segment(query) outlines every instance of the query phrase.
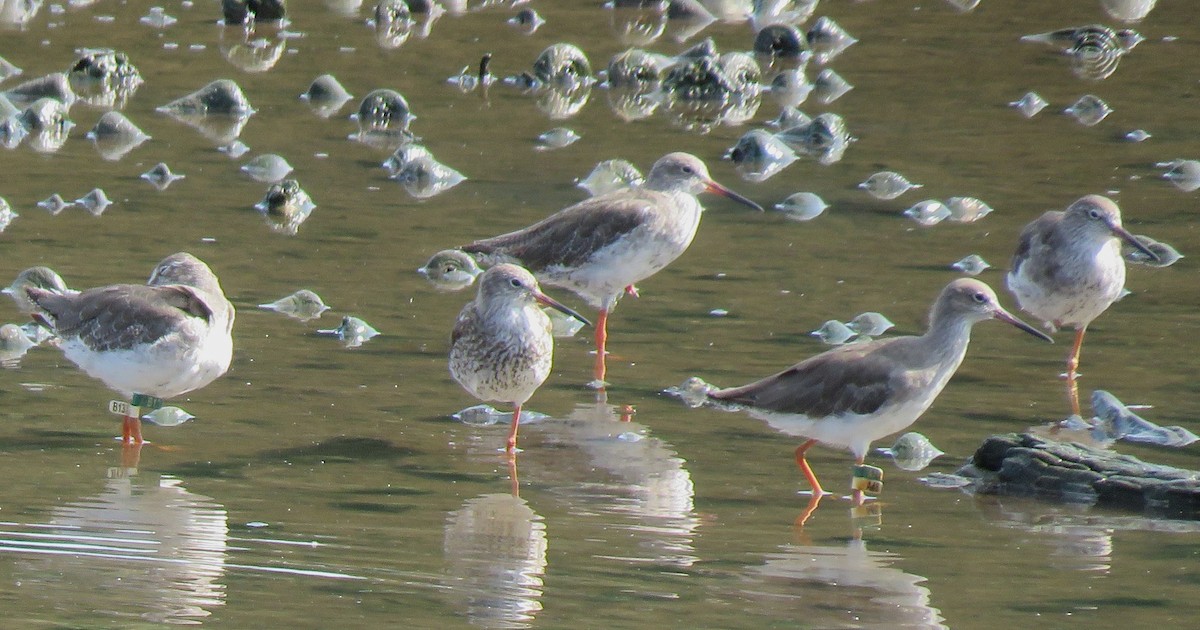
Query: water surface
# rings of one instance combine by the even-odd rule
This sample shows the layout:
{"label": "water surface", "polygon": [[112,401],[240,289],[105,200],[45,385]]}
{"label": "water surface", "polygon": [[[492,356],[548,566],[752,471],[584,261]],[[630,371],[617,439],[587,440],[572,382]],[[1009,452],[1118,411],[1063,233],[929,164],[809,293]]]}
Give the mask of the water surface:
{"label": "water surface", "polygon": [[[888,471],[884,496],[865,517],[831,496],[802,531],[792,523],[808,501],[791,456],[796,443],[748,417],[687,408],[659,392],[693,374],[722,385],[746,383],[823,349],[808,333],[829,319],[880,310],[904,333],[920,332],[929,302],[954,275],[948,265],[975,252],[995,266],[980,277],[998,288],[1022,224],[1090,192],[1114,195],[1130,229],[1196,252],[1195,199],[1160,179],[1154,163],[1196,156],[1194,63],[1200,32],[1187,2],[1161,2],[1136,28],[1147,37],[1105,81],[1080,81],[1052,48],[1018,41],[1021,35],[1111,20],[1097,2],[1041,3],[989,0],[965,15],[944,2],[823,2],[818,8],[861,41],[828,64],[856,87],[829,107],[801,106],[841,114],[857,140],[836,165],[801,160],[760,185],[746,182],[719,156],[743,134],[779,113],[768,95],[749,124],[693,133],[660,115],[624,123],[597,88],[577,115],[558,121],[539,109],[537,97],[501,85],[465,95],[444,81],[488,51],[500,76],[525,71],[546,45],[565,40],[585,49],[595,69],[624,48],[600,3],[534,3],[548,23],[529,37],[504,23],[513,11],[497,8],[446,15],[395,49],[382,48],[365,22],[374,7],[352,3],[290,3],[292,38],[267,25],[253,34],[284,50],[267,71],[246,71],[229,62],[244,31],[220,26],[212,3],[164,5],[180,22],[161,30],[140,24],[152,2],[41,8],[25,25],[0,31],[0,55],[25,71],[0,86],[70,68],[80,47],[124,50],[146,80],[121,110],[153,138],[118,161],[106,161],[83,135],[105,111],[79,102],[69,112],[77,125],[59,151],[0,150],[0,193],[21,215],[0,237],[0,279],[36,264],[52,265],[74,287],[143,280],[164,255],[187,249],[211,264],[238,310],[234,363],[226,377],[176,403],[199,417],[175,429],[150,428],[135,471],[114,440],[117,419],[104,412],[111,394],[49,348],[34,349],[16,369],[0,372],[4,485],[0,497],[0,595],[12,627],[112,626],[175,621],[228,627],[438,625],[507,627],[636,626],[667,623],[709,627],[993,627],[1016,624],[1093,627],[1169,624],[1196,617],[1195,529],[1185,523],[932,489],[917,481],[924,473],[953,471],[987,435],[1059,419],[1069,413],[1059,380],[1068,334],[1052,347],[1004,326],[981,324],[959,375],[916,426],[947,453],[923,473],[904,472],[873,456]],[[584,197],[574,184],[599,160],[621,157],[644,169],[676,149],[700,155],[718,180],[768,206],[797,191],[815,191],[832,206],[814,222],[796,223],[712,197],[693,249],[622,302],[612,318],[607,399],[586,387],[591,365],[587,335],[558,342],[555,373],[528,406],[551,416],[524,429],[516,471],[498,454],[506,427],[472,427],[448,418],[474,401],[449,379],[445,363],[452,320],[469,294],[434,292],[414,271],[434,251],[523,226]],[[1082,385],[1153,406],[1146,417],[1195,429],[1200,403],[1193,380],[1197,286],[1189,257],[1169,269],[1130,268],[1128,297],[1095,322],[1083,350]],[[418,117],[411,128],[440,160],[467,175],[468,181],[432,199],[414,200],[379,167],[388,152],[348,140],[358,99],[377,87],[401,91]],[[154,109],[219,77],[237,81],[256,110],[239,135],[251,152],[232,160],[212,139]],[[295,237],[272,233],[254,208],[268,187],[240,173],[240,165],[265,152],[284,156],[317,207]],[[920,199],[977,196],[996,209],[980,222],[920,228],[899,213]],[[322,73],[332,73],[356,97],[335,116],[320,119],[297,96]],[[306,324],[254,307],[304,287],[318,292],[333,310]],[[353,351],[314,333],[347,315],[360,316],[384,333]],[[54,192],[73,200],[100,186],[115,203],[99,219],[73,207],[54,217],[34,205]],[[854,185],[886,168],[925,186],[891,202],[873,200]],[[1090,129],[1058,113],[1086,92],[1102,96],[1115,112]],[[847,453],[817,448],[809,459],[830,488],[840,488],[851,460]],[[747,50],[754,40],[746,22],[706,27],[720,50]],[[1147,460],[1200,469],[1195,452],[1121,446]],[[560,150],[535,152],[537,135],[559,125],[572,127],[583,139]],[[187,177],[161,192],[137,177],[160,161]],[[1033,89],[1052,105],[1030,121],[1006,105]],[[668,32],[647,48],[669,55],[687,48]],[[1118,138],[1136,127],[1154,135],[1139,145]]]}

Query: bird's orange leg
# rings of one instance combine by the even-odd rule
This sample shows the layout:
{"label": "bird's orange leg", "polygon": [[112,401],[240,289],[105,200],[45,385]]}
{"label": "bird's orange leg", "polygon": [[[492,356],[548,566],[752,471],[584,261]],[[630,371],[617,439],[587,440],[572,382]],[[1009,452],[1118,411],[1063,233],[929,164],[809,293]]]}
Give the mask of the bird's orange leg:
{"label": "bird's orange leg", "polygon": [[517,404],[514,410],[510,430],[507,437],[506,444],[506,452],[511,455],[516,452],[517,435],[522,405]]}
{"label": "bird's orange leg", "polygon": [[806,451],[818,442],[810,439],[799,446],[795,449],[795,461],[812,489],[812,494],[808,504],[799,516],[795,520],[795,527],[802,528],[819,505],[820,501],[824,494],[819,482],[807,462],[805,456]]}
{"label": "bird's orange leg", "polygon": [[142,427],[140,417],[132,417],[131,422],[132,427],[131,434],[132,440],[134,444],[143,444],[144,440],[142,434]]}
{"label": "bird's orange leg", "polygon": [[513,497],[519,497],[519,483],[517,473],[516,457],[510,457],[508,460],[508,470],[510,477],[511,493]]}
{"label": "bird's orange leg", "polygon": [[1066,376],[1067,380],[1068,394],[1073,414],[1082,417],[1077,382],[1077,370],[1079,363],[1079,358],[1084,335],[1086,331],[1086,325],[1077,329],[1073,345],[1067,360],[1067,371]]}
{"label": "bird's orange leg", "polygon": [[608,308],[601,308],[595,323],[595,339],[596,355],[594,371],[594,385],[601,388],[605,385],[606,367],[606,352],[607,330]]}
{"label": "bird's orange leg", "polygon": [[140,444],[144,443],[141,430],[141,422],[138,416],[123,416],[122,431],[122,442],[127,443]]}
{"label": "bird's orange leg", "polygon": [[811,439],[798,446],[795,450],[795,459],[798,466],[812,489],[813,494],[818,496],[825,494],[817,478],[807,462],[805,456],[806,451],[817,443],[817,440]]}

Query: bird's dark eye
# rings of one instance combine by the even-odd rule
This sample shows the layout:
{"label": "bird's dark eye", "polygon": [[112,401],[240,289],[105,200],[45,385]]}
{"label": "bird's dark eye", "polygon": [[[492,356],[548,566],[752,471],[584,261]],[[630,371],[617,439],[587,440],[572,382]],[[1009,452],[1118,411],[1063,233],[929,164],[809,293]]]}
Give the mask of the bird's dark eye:
{"label": "bird's dark eye", "polygon": [[690,166],[685,165],[681,167],[682,172],[689,175],[694,174],[694,169]]}
{"label": "bird's dark eye", "polygon": [[522,287],[522,283],[520,279],[516,278],[513,278],[509,281],[511,286],[516,287]]}
{"label": "bird's dark eye", "polygon": [[1093,208],[1088,211],[1088,217],[1092,219],[1097,219],[1101,218],[1101,214],[1099,210]]}
{"label": "bird's dark eye", "polygon": [[981,292],[976,292],[978,293],[974,293],[972,297],[974,301],[981,304],[986,303],[988,299],[987,295]]}

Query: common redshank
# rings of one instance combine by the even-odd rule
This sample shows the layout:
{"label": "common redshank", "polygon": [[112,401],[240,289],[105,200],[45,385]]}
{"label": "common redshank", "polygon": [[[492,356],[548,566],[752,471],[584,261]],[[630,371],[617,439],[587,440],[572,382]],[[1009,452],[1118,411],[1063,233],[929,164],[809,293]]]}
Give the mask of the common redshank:
{"label": "common redshank", "polygon": [[544,305],[587,323],[582,316],[542,293],[534,276],[524,268],[511,264],[499,264],[487,270],[481,277],[476,298],[462,309],[453,328],[448,367],[452,376],[468,393],[481,400],[508,403],[515,406],[505,448],[508,453],[514,453],[522,406],[548,377],[552,366],[553,342],[550,319],[537,305]]}
{"label": "common redshank", "polygon": [[132,401],[129,405],[115,400],[109,409],[124,416],[122,438],[125,443],[142,444],[140,417],[142,407],[157,408],[164,400],[204,387],[228,370],[232,353],[231,331],[235,315],[233,305],[225,298],[217,278],[206,264],[188,253],[176,253],[162,260],[153,271],[146,285],[118,284],[90,289],[76,294],[64,294],[35,287],[25,287],[26,296],[42,311],[34,316],[60,336],[59,345],[65,356],[90,376],[98,379]]}
{"label": "common redshank", "polygon": [[809,358],[781,372],[744,386],[707,391],[707,400],[734,404],[733,409],[744,409],[784,434],[807,438],[795,451],[796,462],[817,499],[824,491],[805,458],[805,452],[817,443],[848,448],[855,456],[854,504],[862,505],[864,490],[877,491],[881,486],[882,470],[862,464],[872,441],[903,430],[915,422],[933,402],[964,359],[973,324],[989,319],[1001,320],[1049,342],[1051,338],[1012,315],[999,305],[997,297],[989,286],[975,279],[961,278],[948,283],[932,306],[928,330],[921,336],[897,336],[841,346]]}
{"label": "common redshank", "polygon": [[1049,211],[1024,227],[1006,279],[1008,288],[1022,309],[1045,322],[1052,332],[1062,327],[1073,326],[1077,332],[1067,360],[1068,393],[1073,413],[1079,416],[1080,410],[1076,381],[1081,345],[1088,325],[1120,297],[1125,283],[1126,272],[1120,241],[1124,240],[1154,260],[1159,258],[1123,227],[1119,206],[1109,198],[1098,195],[1087,195],[1074,202],[1064,211]]}
{"label": "common redshank", "polygon": [[531,271],[545,284],[571,290],[600,310],[595,327],[596,360],[594,370],[595,384],[603,387],[606,371],[607,318],[624,291],[636,295],[635,284],[660,271],[683,253],[694,239],[703,209],[695,196],[703,192],[714,192],[761,211],[763,207],[712,180],[704,163],[693,155],[678,152],[666,155],[654,163],[643,186],[611,192],[574,204],[524,229],[469,244],[460,249],[475,255],[483,266],[504,262],[517,262]]}

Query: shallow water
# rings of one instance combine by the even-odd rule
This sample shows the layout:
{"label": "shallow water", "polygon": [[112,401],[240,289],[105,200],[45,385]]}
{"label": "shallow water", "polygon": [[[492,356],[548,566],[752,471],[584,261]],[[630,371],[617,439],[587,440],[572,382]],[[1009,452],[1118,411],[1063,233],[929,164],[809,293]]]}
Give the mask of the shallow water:
{"label": "shallow water", "polygon": [[[84,135],[105,110],[77,102],[69,112],[76,125],[59,151],[0,150],[0,193],[20,215],[0,236],[2,283],[27,266],[49,264],[73,287],[142,280],[166,254],[188,249],[211,264],[238,310],[233,366],[225,377],[175,403],[199,417],[177,428],[151,428],[135,468],[114,439],[116,420],[104,411],[111,394],[49,348],[35,348],[16,369],[1,370],[0,597],[11,627],[111,626],[171,622],[253,627],[407,624],[504,627],[637,626],[665,623],[710,627],[993,627],[1023,623],[1099,627],[1178,623],[1196,616],[1195,528],[1187,523],[927,488],[917,480],[930,472],[953,472],[985,436],[1058,419],[1069,412],[1058,380],[1069,334],[1050,347],[1005,326],[981,324],[962,369],[916,428],[947,453],[919,474],[870,457],[886,470],[885,493],[865,517],[829,496],[802,531],[792,524],[807,502],[788,439],[747,416],[689,409],[659,392],[695,374],[721,385],[748,382],[825,348],[807,333],[830,319],[881,311],[905,334],[920,331],[930,300],[955,275],[948,265],[974,252],[994,265],[978,277],[999,288],[1021,225],[1088,192],[1110,193],[1121,203],[1127,228],[1169,242],[1189,257],[1200,241],[1191,216],[1196,199],[1159,178],[1156,162],[1196,157],[1194,60],[1200,35],[1188,3],[1165,1],[1134,27],[1147,37],[1107,80],[1080,81],[1051,47],[1017,41],[1021,35],[1094,22],[1114,24],[1097,2],[1037,3],[991,0],[962,15],[945,2],[824,2],[818,8],[861,41],[827,64],[856,87],[830,106],[801,105],[810,114],[837,111],[857,139],[836,165],[802,159],[761,184],[746,182],[719,156],[743,134],[779,114],[769,95],[747,125],[693,133],[660,115],[624,123],[598,88],[577,115],[556,120],[538,108],[538,97],[501,85],[465,94],[444,82],[488,51],[499,76],[525,71],[546,45],[568,40],[586,51],[595,70],[624,48],[599,4],[535,3],[548,23],[529,37],[503,23],[514,11],[497,8],[443,16],[421,37],[384,50],[364,22],[374,7],[349,3],[292,3],[291,38],[261,24],[255,36],[285,47],[276,65],[258,73],[232,65],[243,30],[218,26],[215,5],[164,6],[180,22],[161,30],[138,23],[153,3],[100,1],[88,6],[42,7],[23,28],[0,30],[0,55],[25,71],[0,87],[70,68],[80,47],[125,51],[146,80],[121,111],[153,138],[116,161],[103,160]],[[642,169],[675,149],[702,156],[716,179],[768,207],[797,191],[817,192],[831,207],[804,224],[713,198],[691,250],[621,303],[612,319],[607,400],[591,391],[588,335],[559,341],[554,374],[528,406],[551,417],[524,427],[516,471],[498,454],[506,427],[457,424],[449,415],[474,403],[445,372],[449,330],[468,293],[436,293],[414,271],[435,251],[520,227],[584,197],[573,183],[602,159],[626,158]],[[1190,257],[1165,270],[1130,266],[1127,297],[1094,322],[1083,350],[1081,386],[1154,406],[1144,417],[1197,430],[1200,402],[1193,380],[1197,290]],[[469,177],[435,198],[415,200],[379,168],[389,152],[348,140],[359,98],[385,86],[403,93],[417,117],[411,128],[439,160]],[[257,111],[238,136],[251,151],[233,160],[200,132],[153,110],[218,78],[235,79]],[[267,152],[283,156],[317,207],[294,237],[272,232],[253,208],[268,189],[238,168]],[[975,195],[996,209],[979,222],[921,228],[899,213],[919,200]],[[318,118],[298,96],[322,73],[332,73],[356,97],[329,119]],[[332,309],[305,323],[254,307],[302,288],[315,290]],[[876,201],[854,185],[886,168],[925,186],[892,201]],[[34,204],[54,193],[76,200],[97,186],[114,202],[99,218],[73,207],[54,217]],[[314,331],[336,327],[343,315],[358,316],[383,333],[352,351]],[[1086,92],[1103,97],[1115,112],[1092,128],[1058,113]],[[814,448],[809,459],[829,488],[839,488],[851,460],[846,452]],[[746,23],[717,23],[701,31],[723,50],[748,50],[753,38]],[[1122,445],[1118,449],[1152,461],[1200,469],[1195,452]],[[137,177],[160,161],[187,177],[161,192]],[[538,152],[537,135],[564,125],[583,137],[565,148]],[[1008,105],[1033,89],[1052,105],[1028,121]],[[671,29],[648,49],[670,55],[685,49]],[[1142,144],[1118,139],[1136,127],[1154,135]]]}

